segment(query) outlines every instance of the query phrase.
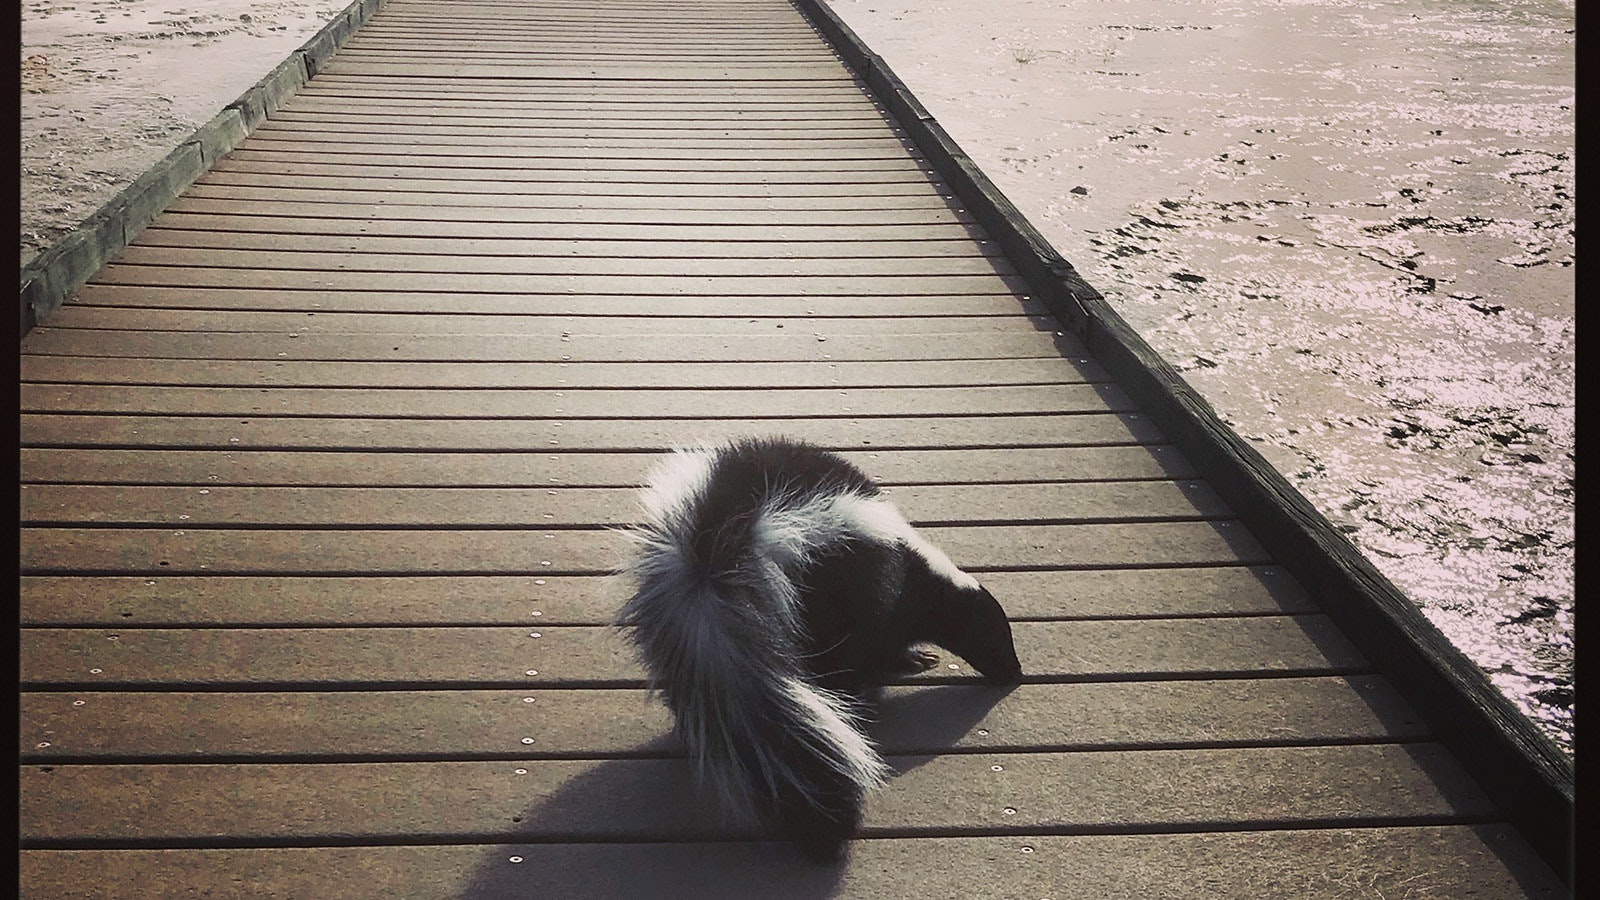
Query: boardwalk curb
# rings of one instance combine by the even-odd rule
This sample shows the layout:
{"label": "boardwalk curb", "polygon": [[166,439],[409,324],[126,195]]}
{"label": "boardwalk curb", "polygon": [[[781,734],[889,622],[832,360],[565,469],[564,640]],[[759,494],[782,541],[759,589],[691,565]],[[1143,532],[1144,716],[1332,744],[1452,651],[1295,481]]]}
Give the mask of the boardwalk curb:
{"label": "boardwalk curb", "polygon": [[793,0],[908,134],[964,204],[998,242],[1039,299],[1087,344],[1092,354],[1155,419],[1278,560],[1288,568],[1366,655],[1379,665],[1550,866],[1571,885],[1573,861],[1574,773],[1572,761],[1492,684],[1482,670],[1454,645],[1257,451],[1224,424],[1211,406],[1088,284],[956,144],[892,70],[821,0]]}
{"label": "boardwalk curb", "polygon": [[285,60],[74,229],[22,267],[20,274],[20,339],[71,296],[148,225],[151,220],[316,74],[323,62],[387,0],[355,0]]}

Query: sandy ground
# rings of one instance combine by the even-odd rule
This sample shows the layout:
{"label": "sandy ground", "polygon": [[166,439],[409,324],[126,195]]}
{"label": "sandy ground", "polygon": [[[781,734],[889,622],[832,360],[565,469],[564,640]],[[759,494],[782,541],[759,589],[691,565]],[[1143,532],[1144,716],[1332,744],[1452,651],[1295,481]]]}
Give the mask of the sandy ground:
{"label": "sandy ground", "polygon": [[985,172],[1145,337],[1509,694],[1569,749],[1573,700],[1574,426],[1574,6],[1571,0],[1122,0],[991,0],[982,4],[893,0],[829,0],[844,20],[887,61]]}
{"label": "sandy ground", "polygon": [[[1573,416],[1574,5],[1568,0],[1123,0],[989,0],[985,3],[831,0],[840,14],[894,68],[1006,194],[1235,427],[1280,468],[1523,707],[1569,747],[1572,708]],[[270,70],[346,4],[341,0],[23,0],[22,261],[48,246]]]}
{"label": "sandy ground", "polygon": [[113,197],[277,65],[348,4],[346,0],[22,0],[21,265],[46,248]]}

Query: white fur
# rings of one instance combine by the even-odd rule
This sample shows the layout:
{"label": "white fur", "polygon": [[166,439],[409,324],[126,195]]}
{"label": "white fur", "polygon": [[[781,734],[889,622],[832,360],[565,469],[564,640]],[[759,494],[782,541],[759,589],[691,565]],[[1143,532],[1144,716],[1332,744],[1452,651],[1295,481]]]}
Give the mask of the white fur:
{"label": "white fur", "polygon": [[897,508],[886,500],[878,498],[865,498],[854,495],[841,495],[837,501],[845,506],[845,516],[856,533],[887,543],[898,542],[924,559],[933,573],[963,588],[976,588],[980,585],[975,578],[957,567],[943,552],[923,538],[904,518]]}
{"label": "white fur", "polygon": [[680,530],[691,516],[695,505],[707,489],[713,457],[710,451],[685,449],[676,451],[655,465],[650,472],[641,500],[645,510],[647,523],[673,532]]}
{"label": "white fur", "polygon": [[[963,588],[976,588],[979,581],[955,565],[946,554],[921,536],[888,500],[849,492],[794,497],[779,490],[770,494],[757,524],[756,543],[762,555],[785,572],[793,572],[826,544],[853,536],[883,543],[903,545],[923,558],[934,573]],[[704,445],[676,450],[654,468],[643,496],[648,521],[673,534],[683,529],[706,488],[712,465],[720,448]]]}

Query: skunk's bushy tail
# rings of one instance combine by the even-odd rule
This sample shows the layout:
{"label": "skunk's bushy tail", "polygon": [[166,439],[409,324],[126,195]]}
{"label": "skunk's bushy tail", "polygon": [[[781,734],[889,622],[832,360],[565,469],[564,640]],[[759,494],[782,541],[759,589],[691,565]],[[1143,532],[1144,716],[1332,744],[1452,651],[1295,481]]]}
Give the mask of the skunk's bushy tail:
{"label": "skunk's bushy tail", "polygon": [[814,490],[792,495],[757,484],[730,501],[725,484],[711,484],[721,456],[710,450],[678,451],[656,470],[644,494],[645,521],[632,531],[638,545],[626,570],[636,589],[617,620],[627,627],[650,676],[652,689],[664,696],[701,781],[715,791],[728,811],[746,819],[775,819],[802,847],[822,856],[834,854],[858,824],[863,796],[886,778],[887,767],[862,732],[852,698],[815,686],[805,675],[796,574],[816,552],[855,533],[848,524],[875,501],[844,486],[838,491]]}

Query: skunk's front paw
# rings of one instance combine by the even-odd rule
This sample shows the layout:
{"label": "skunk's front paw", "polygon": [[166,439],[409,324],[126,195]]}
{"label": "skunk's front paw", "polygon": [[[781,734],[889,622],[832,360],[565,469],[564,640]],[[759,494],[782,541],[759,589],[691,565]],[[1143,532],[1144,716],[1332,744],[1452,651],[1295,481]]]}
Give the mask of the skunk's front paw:
{"label": "skunk's front paw", "polygon": [[938,665],[940,658],[938,654],[930,650],[916,647],[912,647],[904,651],[897,659],[892,667],[893,673],[897,675],[914,675],[928,670]]}

